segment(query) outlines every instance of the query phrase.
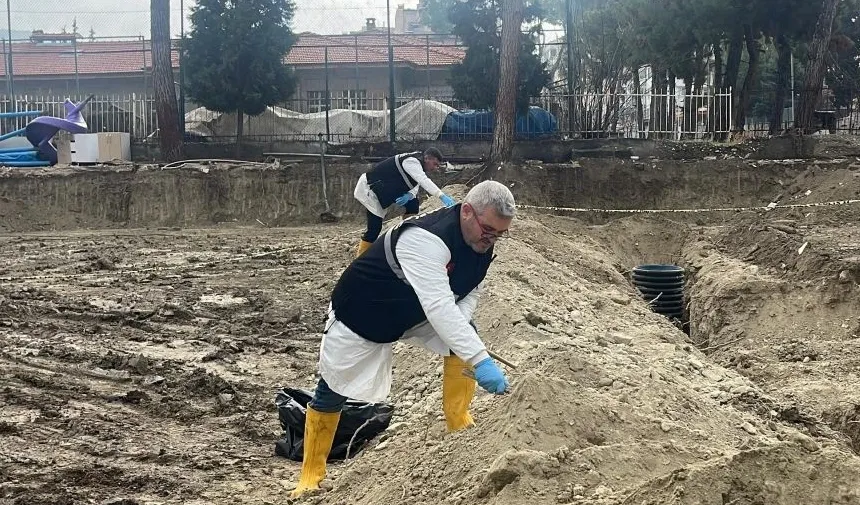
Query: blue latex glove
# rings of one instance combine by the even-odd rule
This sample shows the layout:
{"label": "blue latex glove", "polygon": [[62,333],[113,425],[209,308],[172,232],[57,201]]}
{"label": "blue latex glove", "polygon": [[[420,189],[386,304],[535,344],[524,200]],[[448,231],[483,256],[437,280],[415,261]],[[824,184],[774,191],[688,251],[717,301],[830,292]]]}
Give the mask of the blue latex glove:
{"label": "blue latex glove", "polygon": [[486,358],[477,364],[474,369],[475,378],[478,384],[484,389],[491,393],[498,394],[504,394],[508,388],[508,382],[501,369],[496,364],[492,358]]}
{"label": "blue latex glove", "polygon": [[450,208],[456,204],[456,201],[445,193],[442,193],[439,197],[441,201],[445,206]]}
{"label": "blue latex glove", "polygon": [[402,195],[395,200],[395,203],[400,206],[405,206],[408,202],[414,198],[414,196],[411,192],[407,192]]}

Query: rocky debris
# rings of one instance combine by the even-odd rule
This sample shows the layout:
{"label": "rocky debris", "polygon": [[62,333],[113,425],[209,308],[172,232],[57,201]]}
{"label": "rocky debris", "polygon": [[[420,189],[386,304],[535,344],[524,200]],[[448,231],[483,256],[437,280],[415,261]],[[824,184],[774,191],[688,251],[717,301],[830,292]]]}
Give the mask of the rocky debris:
{"label": "rocky debris", "polygon": [[128,381],[131,377],[129,372],[125,370],[106,370],[98,367],[90,370],[90,375],[101,378],[106,379],[121,381]]}
{"label": "rocky debris", "polygon": [[143,383],[144,386],[155,386],[160,385],[164,383],[166,379],[164,377],[157,375],[149,376],[144,378]]}
{"label": "rocky debris", "polygon": [[110,397],[112,400],[135,405],[145,402],[150,400],[150,396],[146,393],[142,391],[138,390],[131,390],[122,395],[118,395]]}
{"label": "rocky debris", "polygon": [[553,458],[548,454],[539,451],[525,450],[511,450],[500,455],[493,463],[478,489],[477,496],[482,498],[492,494],[496,494],[523,475],[531,475],[543,479],[551,479],[560,473],[560,464],[557,458]]}
{"label": "rocky debris", "polygon": [[527,312],[525,316],[525,320],[532,326],[537,327],[543,325],[547,325],[551,322],[543,317],[532,312]]}

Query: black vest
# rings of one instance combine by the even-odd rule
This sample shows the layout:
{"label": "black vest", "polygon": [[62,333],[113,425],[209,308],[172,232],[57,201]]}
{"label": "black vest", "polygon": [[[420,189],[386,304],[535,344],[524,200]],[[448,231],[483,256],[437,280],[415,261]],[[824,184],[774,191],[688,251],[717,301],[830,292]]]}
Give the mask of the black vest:
{"label": "black vest", "polygon": [[444,208],[404,221],[377,240],[344,271],[333,291],[331,301],[337,319],[358,335],[373,342],[386,343],[397,341],[405,331],[426,320],[426,316],[412,287],[406,282],[395,253],[395,247],[400,233],[407,227],[416,226],[431,232],[442,239],[451,252],[451,260],[447,266],[450,286],[457,302],[461,300],[482,282],[494,257],[492,248],[484,254],[477,253],[469,247],[463,239],[460,227],[460,204],[450,208]]}
{"label": "black vest", "polygon": [[371,189],[376,195],[382,208],[387,208],[399,197],[419,184],[402,168],[402,163],[408,158],[416,158],[424,170],[423,156],[421,151],[399,154],[377,163],[366,175],[368,184]]}

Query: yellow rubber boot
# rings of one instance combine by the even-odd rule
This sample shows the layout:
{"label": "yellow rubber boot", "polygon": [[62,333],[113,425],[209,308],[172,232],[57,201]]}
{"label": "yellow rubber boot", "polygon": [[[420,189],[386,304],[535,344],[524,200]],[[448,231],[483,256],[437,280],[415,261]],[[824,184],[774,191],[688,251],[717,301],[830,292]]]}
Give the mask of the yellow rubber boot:
{"label": "yellow rubber boot", "polygon": [[329,413],[321,413],[308,406],[307,411],[303,444],[303,460],[300,478],[296,489],[291,492],[290,497],[296,498],[309,491],[320,489],[319,484],[326,475],[326,462],[333,443],[335,432],[340,418],[341,412]]}
{"label": "yellow rubber boot", "polygon": [[444,357],[443,378],[443,393],[442,397],[443,409],[447,426],[449,432],[459,431],[474,425],[474,421],[468,410],[476,388],[476,380],[463,375],[463,370],[473,368],[457,356],[451,355]]}
{"label": "yellow rubber boot", "polygon": [[372,244],[372,242],[368,242],[362,239],[359,244],[356,255],[356,258],[362,255]]}

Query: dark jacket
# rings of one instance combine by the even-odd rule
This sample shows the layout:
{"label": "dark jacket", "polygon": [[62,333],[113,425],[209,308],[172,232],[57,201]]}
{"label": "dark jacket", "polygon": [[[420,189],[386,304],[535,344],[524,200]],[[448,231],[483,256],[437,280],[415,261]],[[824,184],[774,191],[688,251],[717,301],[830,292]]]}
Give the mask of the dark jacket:
{"label": "dark jacket", "polygon": [[391,157],[378,163],[366,174],[368,185],[376,195],[382,208],[386,208],[394,203],[396,199],[419,184],[402,168],[402,163],[408,158],[415,158],[421,163],[422,169],[426,170],[423,159],[423,153],[419,151],[399,154]]}
{"label": "dark jacket", "polygon": [[463,239],[460,227],[460,204],[450,208],[442,208],[417,218],[404,221],[397,227],[391,229],[365,252],[351,263],[341,276],[332,293],[332,307],[338,320],[359,336],[374,342],[387,343],[396,341],[409,329],[426,320],[426,316],[415,292],[404,277],[395,253],[397,240],[401,232],[410,227],[420,227],[440,237],[451,252],[451,260],[448,266],[449,283],[457,301],[462,300],[483,281],[494,257],[492,248],[484,254],[476,253]]}

